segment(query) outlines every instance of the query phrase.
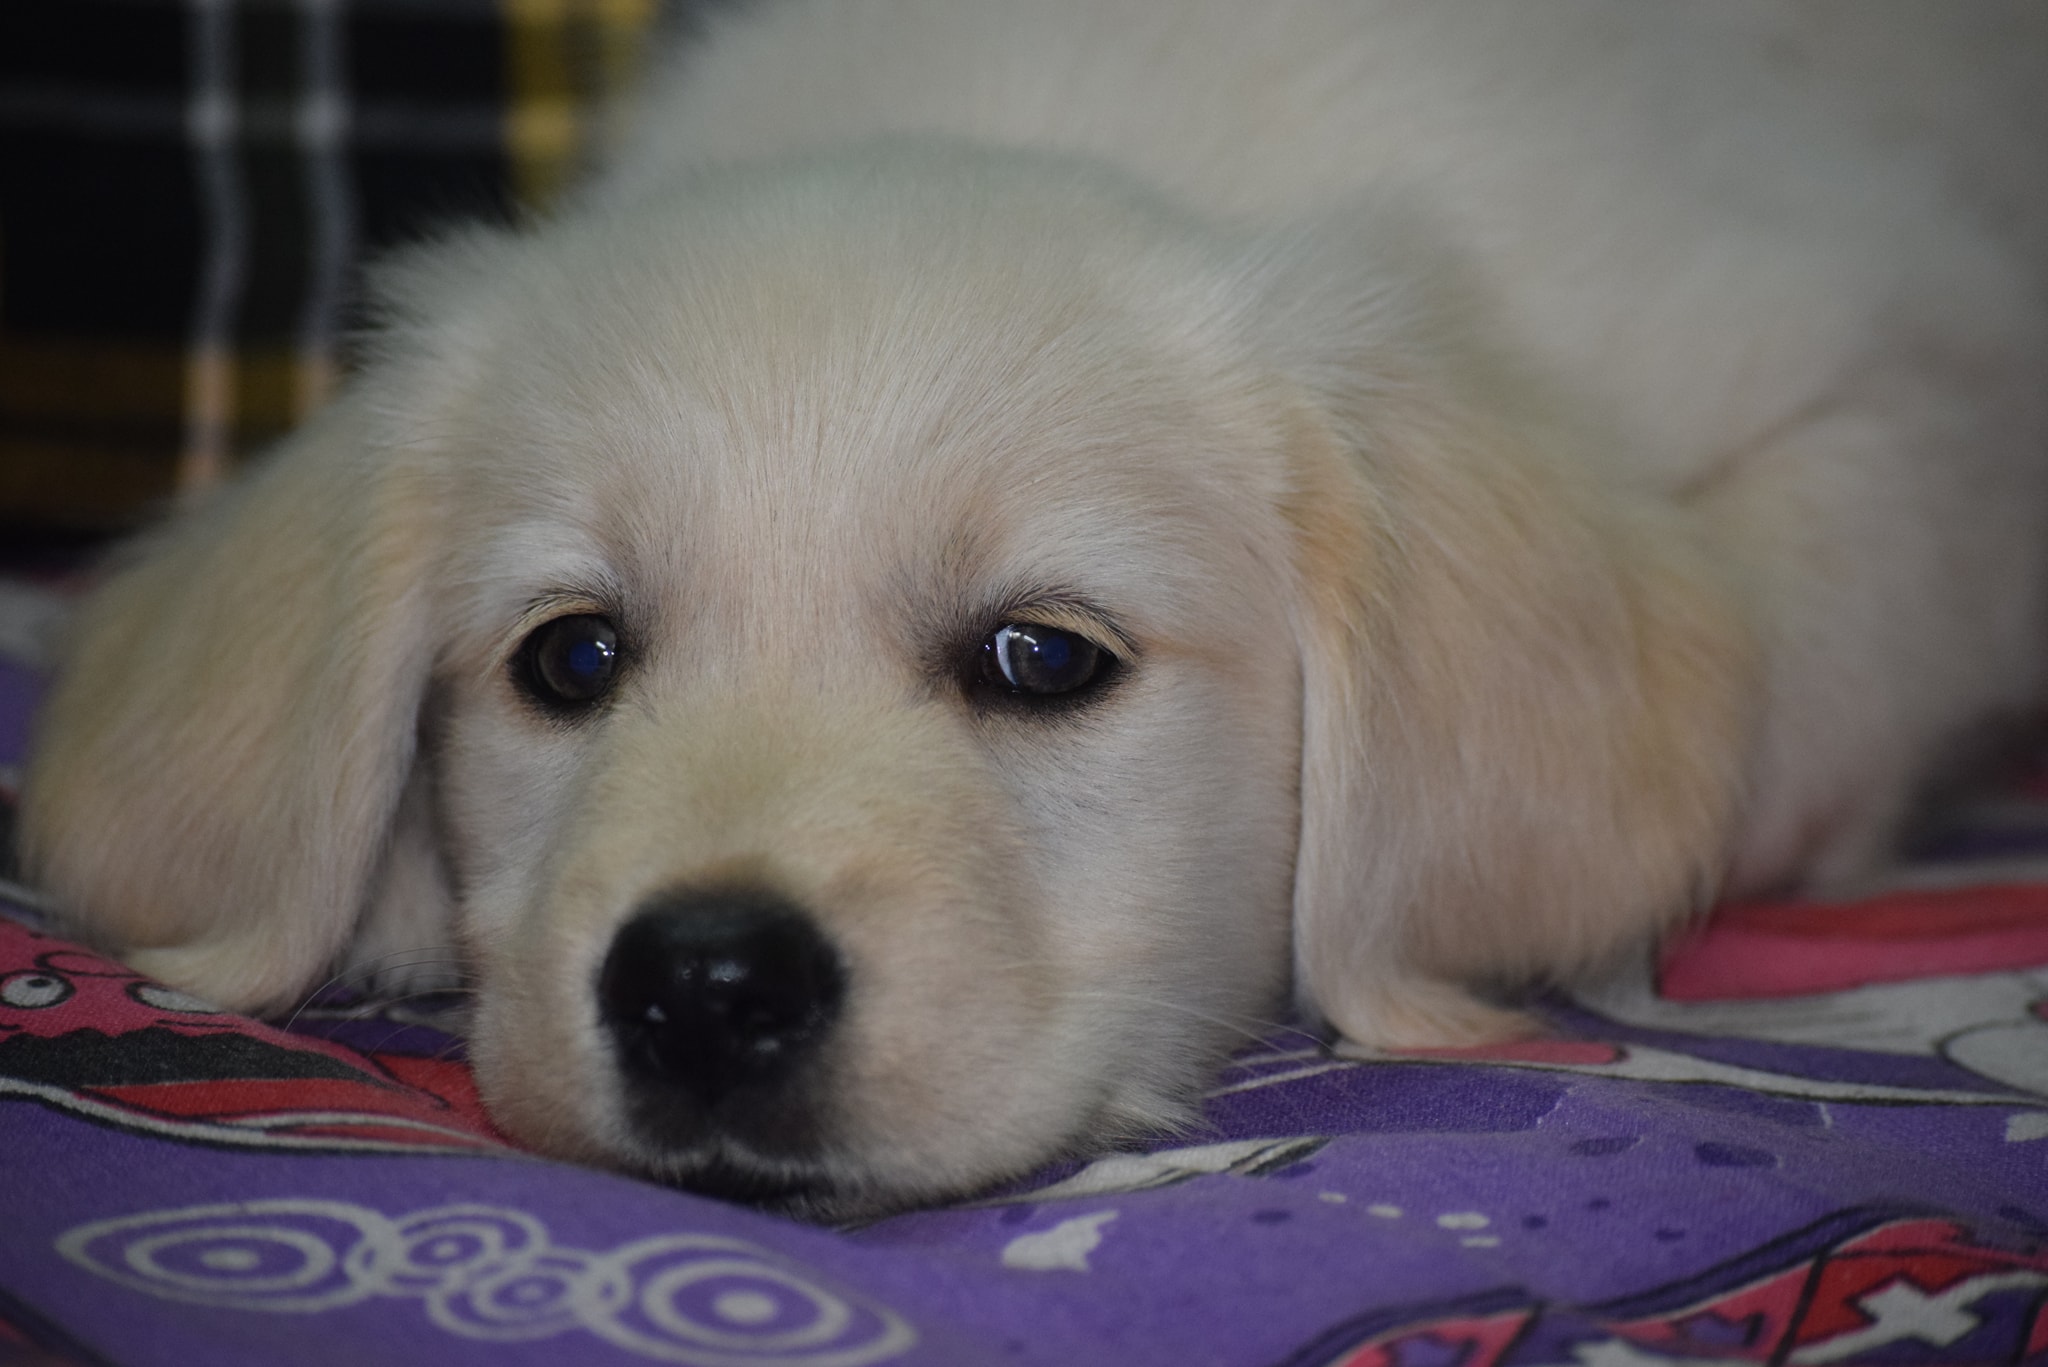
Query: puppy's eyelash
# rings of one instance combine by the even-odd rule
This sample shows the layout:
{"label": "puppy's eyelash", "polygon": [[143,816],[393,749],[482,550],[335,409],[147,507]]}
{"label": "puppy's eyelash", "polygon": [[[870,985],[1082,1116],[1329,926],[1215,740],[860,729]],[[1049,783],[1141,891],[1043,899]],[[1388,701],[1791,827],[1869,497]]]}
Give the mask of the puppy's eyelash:
{"label": "puppy's eyelash", "polygon": [[[941,670],[977,712],[1005,713],[1045,720],[1087,712],[1111,696],[1140,653],[1130,634],[1095,601],[1072,591],[1041,589],[1007,595],[995,609],[977,617],[975,626],[958,634]],[[1068,666],[1069,647],[1057,647],[1058,656],[1044,657],[1036,643],[1026,645],[1027,657],[1004,662],[1002,655],[1019,641],[1070,637],[1072,647],[1085,653],[1072,659],[1087,675],[1071,683],[1059,679]],[[1030,660],[1044,666],[1050,658],[1051,672],[1033,680],[1023,676]]]}
{"label": "puppy's eyelash", "polygon": [[1127,664],[1135,661],[1141,652],[1135,639],[1108,610],[1087,595],[1067,590],[1039,589],[1007,595],[996,610],[983,616],[976,639],[1007,623],[1026,623],[1046,626],[1077,634]]}
{"label": "puppy's eyelash", "polygon": [[[495,653],[495,669],[534,714],[555,725],[572,725],[600,710],[616,688],[619,676],[630,667],[637,650],[618,604],[621,597],[608,586],[571,585],[536,594],[505,631]],[[599,688],[588,696],[558,696],[561,679],[552,679],[541,666],[540,637],[553,624],[572,623],[580,619],[598,622],[603,627],[605,672]]]}
{"label": "puppy's eyelash", "polygon": [[532,597],[499,639],[497,653],[502,659],[512,656],[533,632],[550,620],[573,615],[603,616],[617,625],[625,620],[619,595],[608,586],[579,586],[547,591]]}

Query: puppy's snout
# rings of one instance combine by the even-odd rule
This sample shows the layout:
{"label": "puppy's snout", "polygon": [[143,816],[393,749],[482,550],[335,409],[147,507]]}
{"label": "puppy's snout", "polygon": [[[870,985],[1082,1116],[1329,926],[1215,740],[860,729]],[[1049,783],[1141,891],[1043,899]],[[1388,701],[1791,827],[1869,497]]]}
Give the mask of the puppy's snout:
{"label": "puppy's snout", "polygon": [[628,1076],[642,1083],[677,1088],[706,1108],[738,1088],[777,1084],[816,1047],[837,1019],[846,988],[842,957],[800,908],[772,894],[748,890],[664,895],[649,902],[618,932],[598,979],[600,1007]]}

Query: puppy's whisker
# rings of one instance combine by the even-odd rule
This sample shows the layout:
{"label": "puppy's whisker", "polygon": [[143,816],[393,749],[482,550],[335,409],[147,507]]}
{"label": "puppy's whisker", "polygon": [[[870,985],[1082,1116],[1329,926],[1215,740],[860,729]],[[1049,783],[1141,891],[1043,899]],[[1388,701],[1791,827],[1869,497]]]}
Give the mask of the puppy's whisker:
{"label": "puppy's whisker", "polygon": [[[466,989],[456,992],[440,989],[427,989],[366,1003],[341,1014],[341,1019],[366,1022],[382,1019],[391,1027],[379,1042],[361,1050],[372,1055],[381,1053],[409,1029],[422,1028],[434,1030],[448,1037],[448,1041],[428,1056],[440,1061],[465,1045],[470,1004],[474,993]],[[463,1000],[451,1003],[444,1011],[430,1013],[436,1018],[416,1020],[394,1020],[389,1013],[408,1002],[441,998],[455,995]]]}
{"label": "puppy's whisker", "polygon": [[363,1005],[384,1010],[409,1002],[445,998],[472,999],[477,995],[475,989],[471,987],[434,986],[369,999]]}
{"label": "puppy's whisker", "polygon": [[[1297,1024],[1260,1013],[1226,1013],[1207,1010],[1167,997],[1120,988],[1109,989],[1066,986],[1057,990],[1061,1002],[1123,1004],[1136,1005],[1213,1024],[1252,1043],[1269,1045],[1276,1037],[1293,1038],[1305,1045],[1322,1046],[1322,1038]],[[996,961],[993,966],[1028,973],[1037,966],[1015,959]]]}
{"label": "puppy's whisker", "polygon": [[[409,1021],[392,1019],[382,1011],[378,1015],[389,1022],[391,1029],[380,1044],[368,1052],[376,1053],[388,1048],[391,1042],[410,1029],[417,1028],[431,1029],[448,1036],[448,1042],[435,1051],[433,1058],[445,1058],[452,1050],[466,1045],[470,1010],[466,1002],[459,1005],[451,1005],[445,1011],[433,1013],[434,1019]],[[397,999],[388,1005],[395,1006],[404,1001],[441,994],[423,993]]]}
{"label": "puppy's whisker", "polygon": [[460,947],[450,942],[412,946],[390,951],[356,961],[349,966],[351,971],[364,970],[395,963],[409,963],[424,959],[436,959],[459,962],[463,961],[463,953]]}
{"label": "puppy's whisker", "polygon": [[332,989],[346,984],[350,976],[349,972],[334,975],[312,989],[302,997],[299,1003],[282,1024],[282,1028],[288,1031],[294,1027],[304,1013],[325,993]]}
{"label": "puppy's whisker", "polygon": [[381,973],[397,968],[408,969],[443,966],[457,970],[452,984],[444,990],[471,991],[468,981],[473,975],[466,957],[456,945],[442,944],[417,946],[390,951],[353,962],[306,993],[285,1021],[282,1027],[289,1030],[322,995],[336,988],[351,988],[372,983]]}
{"label": "puppy's whisker", "polygon": [[405,967],[437,962],[460,964],[466,961],[462,950],[454,944],[433,944],[407,947],[352,961],[322,984],[319,990],[360,977],[371,976],[383,969],[391,967]]}
{"label": "puppy's whisker", "polygon": [[1256,1043],[1269,1043],[1277,1035],[1297,1037],[1304,1042],[1320,1042],[1315,1035],[1299,1026],[1261,1014],[1219,1012],[1198,1007],[1166,997],[1117,989],[1069,988],[1060,990],[1060,1000],[1074,1002],[1100,1002],[1136,1005],[1213,1024]]}
{"label": "puppy's whisker", "polygon": [[[317,1020],[371,1021],[386,1017],[409,1002],[451,998],[444,1009],[427,1013],[435,1015],[467,1015],[475,993],[469,990],[432,989],[388,998],[369,1000],[345,1008],[323,1011]],[[314,1022],[302,1013],[293,1017],[293,1022],[283,1027],[288,1030],[296,1028],[298,1022],[305,1021],[309,1028],[314,1028]],[[439,1028],[450,1028],[447,1023],[421,1021]]]}

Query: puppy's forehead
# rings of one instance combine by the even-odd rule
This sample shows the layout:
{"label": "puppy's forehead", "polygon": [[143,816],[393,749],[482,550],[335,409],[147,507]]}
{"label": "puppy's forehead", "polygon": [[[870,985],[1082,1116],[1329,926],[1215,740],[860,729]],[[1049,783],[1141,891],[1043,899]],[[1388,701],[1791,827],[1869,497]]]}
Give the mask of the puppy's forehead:
{"label": "puppy's forehead", "polygon": [[1285,484],[1271,387],[1234,349],[1198,269],[1119,223],[1070,239],[984,211],[952,229],[864,204],[824,224],[780,221],[751,234],[715,218],[679,235],[672,224],[613,223],[536,290],[516,347],[480,410],[521,526],[549,525],[615,563],[624,577],[703,601],[766,595],[845,610],[850,600],[972,582],[987,591],[1044,584],[1118,599],[1139,595],[1158,614],[1204,610],[1219,584],[1272,556],[1268,526]]}

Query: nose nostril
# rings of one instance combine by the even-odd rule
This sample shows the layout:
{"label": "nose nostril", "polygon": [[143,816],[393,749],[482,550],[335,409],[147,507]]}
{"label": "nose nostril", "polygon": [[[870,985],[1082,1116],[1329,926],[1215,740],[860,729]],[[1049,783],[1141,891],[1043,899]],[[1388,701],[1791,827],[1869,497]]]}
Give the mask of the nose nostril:
{"label": "nose nostril", "polygon": [[729,890],[666,896],[649,903],[617,933],[599,976],[598,1001],[627,1071],[638,1079],[681,1088],[706,1105],[742,1085],[779,1082],[818,1042],[837,1018],[846,980],[838,953],[800,909],[771,893]]}

